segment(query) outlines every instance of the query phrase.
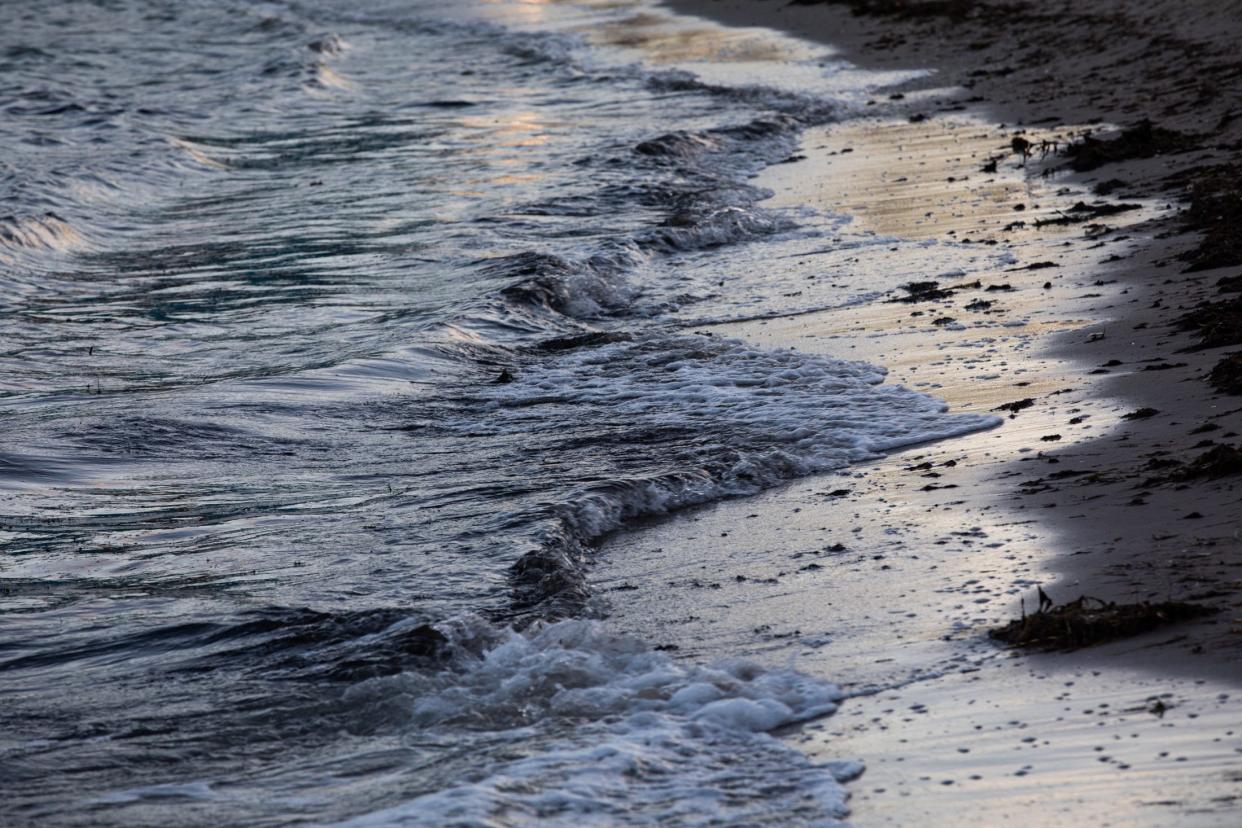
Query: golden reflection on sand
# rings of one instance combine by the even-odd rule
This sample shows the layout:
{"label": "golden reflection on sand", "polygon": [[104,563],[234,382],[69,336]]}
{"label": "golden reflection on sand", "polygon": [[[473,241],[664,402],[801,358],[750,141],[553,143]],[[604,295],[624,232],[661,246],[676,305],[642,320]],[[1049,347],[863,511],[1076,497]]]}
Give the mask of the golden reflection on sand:
{"label": "golden reflection on sand", "polygon": [[[827,147],[832,154],[824,168],[813,173],[822,181],[817,206],[853,215],[858,225],[881,235],[910,239],[1014,239],[1035,228],[1035,223],[1059,219],[1080,195],[1068,199],[1048,180],[1038,175],[1041,160],[1038,152],[1025,160],[1009,148],[1014,134],[967,119],[940,119],[910,123],[887,120],[851,121],[808,132],[804,143],[811,147]],[[1052,131],[1026,129],[1023,137],[1034,144],[1061,142],[1076,131],[1072,126]],[[1082,224],[1040,226],[1041,236],[1081,234]],[[1139,216],[1128,216],[1126,224]]]}
{"label": "golden reflection on sand", "polygon": [[609,45],[642,50],[645,59],[653,63],[694,62],[722,63],[791,60],[796,57],[791,50],[783,46],[769,33],[709,26],[689,25],[671,18],[647,12],[640,12],[630,17],[583,31],[595,41]]}
{"label": "golden reflection on sand", "polygon": [[572,30],[596,43],[642,51],[644,60],[656,64],[683,62],[731,63],[792,60],[798,57],[792,41],[766,29],[728,27],[652,12],[645,3],[626,0],[483,0],[487,4],[502,9],[504,18],[521,25],[555,22],[560,6],[585,6],[599,10],[636,9],[635,13],[623,19],[581,26]]}

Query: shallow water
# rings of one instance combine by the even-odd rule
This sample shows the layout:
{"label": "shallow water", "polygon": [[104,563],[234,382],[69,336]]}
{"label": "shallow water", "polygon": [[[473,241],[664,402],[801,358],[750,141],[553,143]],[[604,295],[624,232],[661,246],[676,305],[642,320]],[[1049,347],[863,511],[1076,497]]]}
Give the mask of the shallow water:
{"label": "shallow water", "polygon": [[[23,7],[0,35],[0,141],[2,332],[0,489],[4,638],[0,645],[0,785],[11,821],[47,824],[294,823],[508,824],[541,821],[822,823],[841,817],[848,766],[816,767],[764,734],[778,726],[831,712],[839,694],[826,682],[740,664],[688,667],[608,630],[607,605],[586,586],[592,542],[634,519],[759,490],[910,444],[987,427],[992,418],[949,414],[938,400],[884,383],[880,367],[753,346],[694,330],[705,321],[782,314],[867,301],[913,276],[949,270],[975,251],[927,245],[915,274],[894,266],[854,281],[844,278],[860,244],[881,253],[891,240],[846,234],[848,217],[766,207],[752,175],[795,154],[803,128],[848,115],[878,82],[800,43],[669,20],[638,4],[428,3],[182,4],[150,0]],[[823,255],[826,278],[810,280],[783,261]]]}

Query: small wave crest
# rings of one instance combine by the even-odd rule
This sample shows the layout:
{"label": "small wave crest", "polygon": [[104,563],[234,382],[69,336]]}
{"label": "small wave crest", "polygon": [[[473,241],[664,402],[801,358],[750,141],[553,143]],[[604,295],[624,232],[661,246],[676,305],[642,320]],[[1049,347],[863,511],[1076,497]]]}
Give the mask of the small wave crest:
{"label": "small wave crest", "polygon": [[316,56],[307,62],[305,69],[306,80],[304,86],[308,92],[322,94],[332,92],[352,92],[357,90],[357,85],[329,63],[330,59],[340,57],[349,47],[349,43],[338,34],[328,33],[309,41],[305,47]]}
{"label": "small wave crest", "polygon": [[13,266],[23,254],[49,252],[65,253],[85,246],[86,238],[67,221],[54,213],[48,212],[41,216],[20,217],[14,216],[0,217],[0,263]]}
{"label": "small wave crest", "polygon": [[837,115],[836,107],[829,101],[802,93],[757,85],[730,86],[708,83],[690,71],[675,69],[671,70],[645,72],[646,83],[653,90],[665,92],[689,92],[702,93],[734,102],[757,106],[782,113],[796,120],[805,127],[829,122]]}
{"label": "small wave crest", "polygon": [[[513,278],[515,283],[500,291],[504,298],[584,320],[636,311],[635,301],[645,290],[628,278],[654,255],[666,255],[746,242],[794,229],[797,225],[789,215],[757,206],[772,193],[747,183],[745,179],[763,167],[788,156],[796,144],[800,126],[796,119],[778,114],[735,125],[699,131],[673,131],[636,144],[631,152],[645,163],[628,183],[614,183],[597,193],[598,210],[614,209],[618,202],[663,208],[665,218],[656,226],[635,230],[628,237],[609,241],[593,254],[574,260],[557,254],[529,251],[485,263],[489,275]],[[648,178],[653,172],[662,177],[654,181]]]}
{"label": "small wave crest", "polygon": [[331,56],[339,55],[348,48],[348,44],[341,36],[334,34],[326,34],[311,41],[307,45],[308,49],[319,54]]}
{"label": "small wave crest", "polygon": [[637,289],[626,281],[624,273],[643,259],[643,253],[635,246],[631,245],[608,254],[597,255],[578,262],[554,254],[527,252],[499,258],[488,263],[484,268],[493,277],[518,280],[500,292],[505,300],[577,318],[593,318],[626,308],[638,294]]}

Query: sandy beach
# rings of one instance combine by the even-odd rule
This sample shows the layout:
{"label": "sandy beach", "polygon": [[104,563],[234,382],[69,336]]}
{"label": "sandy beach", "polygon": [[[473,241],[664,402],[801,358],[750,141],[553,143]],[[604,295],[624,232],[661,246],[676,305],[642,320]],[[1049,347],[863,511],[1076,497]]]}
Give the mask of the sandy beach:
{"label": "sandy beach", "polygon": [[0,621],[0,826],[746,827],[1242,826],[1242,200],[1241,0],[1064,0],[417,0],[252,4],[53,1],[5,6],[0,99],[0,363]]}
{"label": "sandy beach", "polygon": [[[613,615],[623,626],[685,656],[727,651],[832,677],[856,695],[835,718],[789,736],[815,755],[863,760],[869,770],[851,787],[857,825],[993,825],[1010,818],[1029,824],[1232,825],[1242,816],[1242,717],[1233,698],[1242,674],[1242,504],[1235,445],[1242,423],[1242,398],[1228,392],[1228,357],[1240,342],[1231,290],[1239,271],[1230,189],[1242,135],[1228,46],[1242,14],[1217,4],[1126,3],[1082,15],[1056,5],[965,3],[844,3],[676,2],[671,7],[735,26],[770,27],[835,46],[843,59],[871,70],[930,70],[863,104],[858,118],[808,131],[799,154],[760,177],[778,207],[812,206],[835,231],[836,252],[771,264],[785,277],[866,281],[869,268],[916,267],[922,240],[951,241],[1009,253],[1002,268],[981,255],[978,266],[855,308],[702,328],[762,345],[866,360],[889,368],[889,381],[936,394],[957,410],[1001,413],[1004,425],[750,499],[720,504],[610,539],[595,577],[600,591],[623,591]],[[1010,651],[989,640],[988,632],[1039,608],[1039,588],[1060,606],[1080,598],[1137,605],[1184,601],[1214,613],[1087,647]],[[893,240],[892,257],[877,257],[875,240]],[[854,259],[838,252],[855,241],[861,251]]]}

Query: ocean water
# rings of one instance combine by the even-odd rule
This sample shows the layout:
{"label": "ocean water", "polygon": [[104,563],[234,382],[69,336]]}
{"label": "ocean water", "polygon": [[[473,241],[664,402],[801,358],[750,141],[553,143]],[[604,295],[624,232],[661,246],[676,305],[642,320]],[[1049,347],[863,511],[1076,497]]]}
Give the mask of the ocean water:
{"label": "ocean water", "polygon": [[952,269],[965,252],[928,246],[917,273],[882,269],[857,282],[810,278],[787,261],[838,256],[837,273],[865,247],[879,260],[891,241],[849,235],[849,217],[765,208],[755,174],[796,154],[805,127],[852,116],[882,78],[856,72],[821,51],[776,37],[711,30],[637,2],[176,2],[165,0],[8,4],[0,37],[0,410],[6,438],[0,448],[0,822],[17,825],[212,825],[833,824],[846,815],[844,782],[862,770],[852,763],[813,765],[770,732],[833,711],[842,695],[828,680],[719,658],[691,664],[609,631],[607,601],[586,586],[594,542],[626,523],[849,465],[898,447],[990,427],[992,418],[949,413],[938,399],[884,383],[883,367],[751,346],[713,333],[708,323],[870,302],[905,280]]}

